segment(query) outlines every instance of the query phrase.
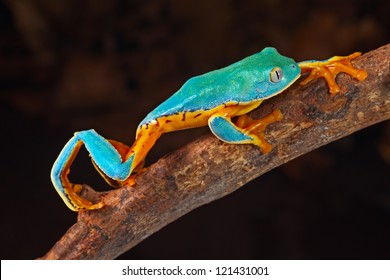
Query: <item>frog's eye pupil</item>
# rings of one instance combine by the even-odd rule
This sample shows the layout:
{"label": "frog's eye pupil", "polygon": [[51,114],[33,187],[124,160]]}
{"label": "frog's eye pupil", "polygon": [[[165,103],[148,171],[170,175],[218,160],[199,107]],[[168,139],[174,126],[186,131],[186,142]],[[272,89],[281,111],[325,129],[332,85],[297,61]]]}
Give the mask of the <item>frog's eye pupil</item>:
{"label": "frog's eye pupil", "polygon": [[283,72],[281,68],[277,67],[276,67],[272,69],[270,73],[270,78],[271,82],[272,82],[276,83],[281,81],[283,77]]}

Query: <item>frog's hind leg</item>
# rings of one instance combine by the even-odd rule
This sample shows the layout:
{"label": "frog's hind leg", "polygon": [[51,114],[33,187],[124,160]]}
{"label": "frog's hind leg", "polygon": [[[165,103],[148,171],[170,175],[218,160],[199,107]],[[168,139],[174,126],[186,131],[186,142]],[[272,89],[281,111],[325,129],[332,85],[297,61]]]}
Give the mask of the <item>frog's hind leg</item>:
{"label": "frog's hind leg", "polygon": [[281,112],[277,110],[265,117],[261,119],[257,120],[252,120],[249,116],[245,115],[240,116],[235,124],[228,118],[222,115],[218,115],[212,116],[209,120],[209,126],[214,135],[221,140],[228,143],[237,144],[253,144],[257,146],[261,149],[263,153],[267,153],[271,151],[272,147],[266,140],[263,133],[268,124],[281,120],[282,116]]}
{"label": "frog's hind leg", "polygon": [[135,154],[130,155],[125,158],[121,158],[124,153],[121,149],[126,148],[124,144],[118,149],[107,140],[92,130],[78,132],[70,139],[61,152],[53,166],[51,173],[51,179],[57,191],[69,208],[75,211],[82,209],[97,209],[103,207],[102,203],[95,204],[80,197],[76,194],[81,190],[80,185],[75,185],[69,182],[67,177],[69,173],[71,165],[83,143],[90,154],[95,165],[97,166],[100,173],[114,181],[123,181],[127,179],[136,165],[134,162]]}
{"label": "frog's hind leg", "polygon": [[93,164],[105,180],[112,186],[119,187],[125,184],[134,170],[142,168],[145,156],[161,134],[159,130],[154,126],[150,126],[150,128],[138,133],[136,140],[131,148],[119,142],[112,140],[107,140],[93,130],[89,130],[78,132],[70,139],[61,152],[53,166],[51,173],[51,179],[57,191],[68,207],[72,210],[77,211],[81,209],[98,209],[104,206],[102,202],[95,204],[80,197],[78,194],[82,188],[81,185],[69,183],[68,176],[70,171],[70,167],[83,143],[90,154]]}
{"label": "frog's hind leg", "polygon": [[100,168],[94,163],[96,168],[101,174],[108,184],[114,187],[131,186],[135,184],[135,176],[141,173],[147,169],[144,168],[145,160],[146,156],[157,140],[163,132],[162,127],[157,123],[150,123],[150,124],[141,126],[137,132],[136,139],[132,146],[129,147],[122,143],[114,140],[107,140],[117,151],[120,155],[123,161],[132,160],[132,166],[128,175],[128,177],[122,180],[114,180],[104,172],[101,172]]}
{"label": "frog's hind leg", "polygon": [[[123,186],[123,182],[121,181],[115,180],[106,175],[99,167],[95,162],[91,156],[91,160],[95,168],[106,182],[111,186],[115,188],[118,188]],[[125,144],[115,140],[107,139],[107,140],[117,151],[120,155],[122,159],[123,160],[129,152],[131,148]],[[131,172],[132,173],[136,172],[143,167],[144,162],[142,162],[136,166]]]}

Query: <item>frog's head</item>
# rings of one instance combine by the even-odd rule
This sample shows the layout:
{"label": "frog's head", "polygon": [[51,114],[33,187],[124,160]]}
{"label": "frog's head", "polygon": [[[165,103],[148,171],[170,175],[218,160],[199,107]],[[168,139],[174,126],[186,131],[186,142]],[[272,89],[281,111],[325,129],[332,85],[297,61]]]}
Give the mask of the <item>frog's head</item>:
{"label": "frog's head", "polygon": [[252,56],[251,67],[255,67],[254,75],[257,76],[253,79],[255,82],[254,86],[255,90],[254,94],[256,99],[266,99],[278,94],[287,88],[300,77],[300,73],[301,71],[298,65],[293,59],[280,55],[275,48],[267,47],[260,52]]}

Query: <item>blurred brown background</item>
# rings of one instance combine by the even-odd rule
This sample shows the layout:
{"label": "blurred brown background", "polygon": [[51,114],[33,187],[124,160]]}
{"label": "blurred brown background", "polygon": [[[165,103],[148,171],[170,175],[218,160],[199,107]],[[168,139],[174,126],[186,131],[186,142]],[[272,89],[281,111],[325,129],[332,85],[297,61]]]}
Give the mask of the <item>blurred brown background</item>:
{"label": "blurred brown background", "polygon": [[[68,210],[53,188],[49,178],[51,166],[62,147],[75,131],[94,128],[104,136],[131,144],[138,124],[149,111],[179,88],[189,77],[228,65],[267,46],[275,46],[281,53],[297,60],[324,59],[334,55],[346,55],[355,51],[368,51],[390,42],[390,1],[271,0],[231,1],[206,0],[110,1],[77,0],[61,1],[39,0],[0,1],[0,62],[1,134],[0,156],[1,168],[1,206],[0,255],[2,259],[28,259],[42,256],[76,220],[76,214]],[[166,227],[120,258],[141,259],[232,259],[236,258],[285,259],[371,259],[390,258],[390,126],[389,122],[371,127],[311,153],[264,175],[230,196],[202,207]],[[208,130],[200,129],[164,135],[148,156],[148,165]],[[86,152],[82,151],[77,159],[71,175],[73,182],[88,183],[100,190],[109,190],[92,166]]]}

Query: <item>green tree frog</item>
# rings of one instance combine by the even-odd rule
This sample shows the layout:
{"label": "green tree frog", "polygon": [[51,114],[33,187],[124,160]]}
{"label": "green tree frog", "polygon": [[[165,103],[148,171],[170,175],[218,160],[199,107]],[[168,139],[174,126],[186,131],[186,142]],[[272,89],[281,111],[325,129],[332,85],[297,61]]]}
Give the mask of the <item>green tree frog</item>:
{"label": "green tree frog", "polygon": [[[190,79],[175,93],[151,112],[142,120],[137,129],[135,141],[131,147],[113,140],[107,140],[101,136],[93,129],[77,132],[73,136],[63,148],[53,166],[51,173],[51,179],[54,186],[65,203],[71,210],[78,211],[82,209],[92,210],[103,207],[103,201],[95,204],[78,195],[82,185],[69,183],[68,176],[71,165],[82,145],[86,147],[92,159],[94,166],[110,185],[118,187],[128,183],[134,173],[142,168],[146,156],[157,140],[163,133],[208,125],[213,134],[222,141],[233,144],[252,144],[257,146],[266,154],[273,148],[265,139],[263,132],[268,124],[281,120],[282,113],[278,110],[259,120],[253,120],[246,114],[259,106],[264,100],[272,97],[282,92],[296,81],[303,72],[311,72],[303,84],[323,76],[327,81],[331,94],[337,93],[339,88],[335,81],[336,75],[340,72],[344,72],[360,80],[364,80],[367,74],[364,70],[355,69],[349,62],[361,54],[355,53],[346,57],[335,57],[322,61],[313,60],[296,63],[293,59],[280,55],[275,48],[267,47],[261,51],[229,66]],[[234,116],[238,116],[237,122],[231,121]]]}

